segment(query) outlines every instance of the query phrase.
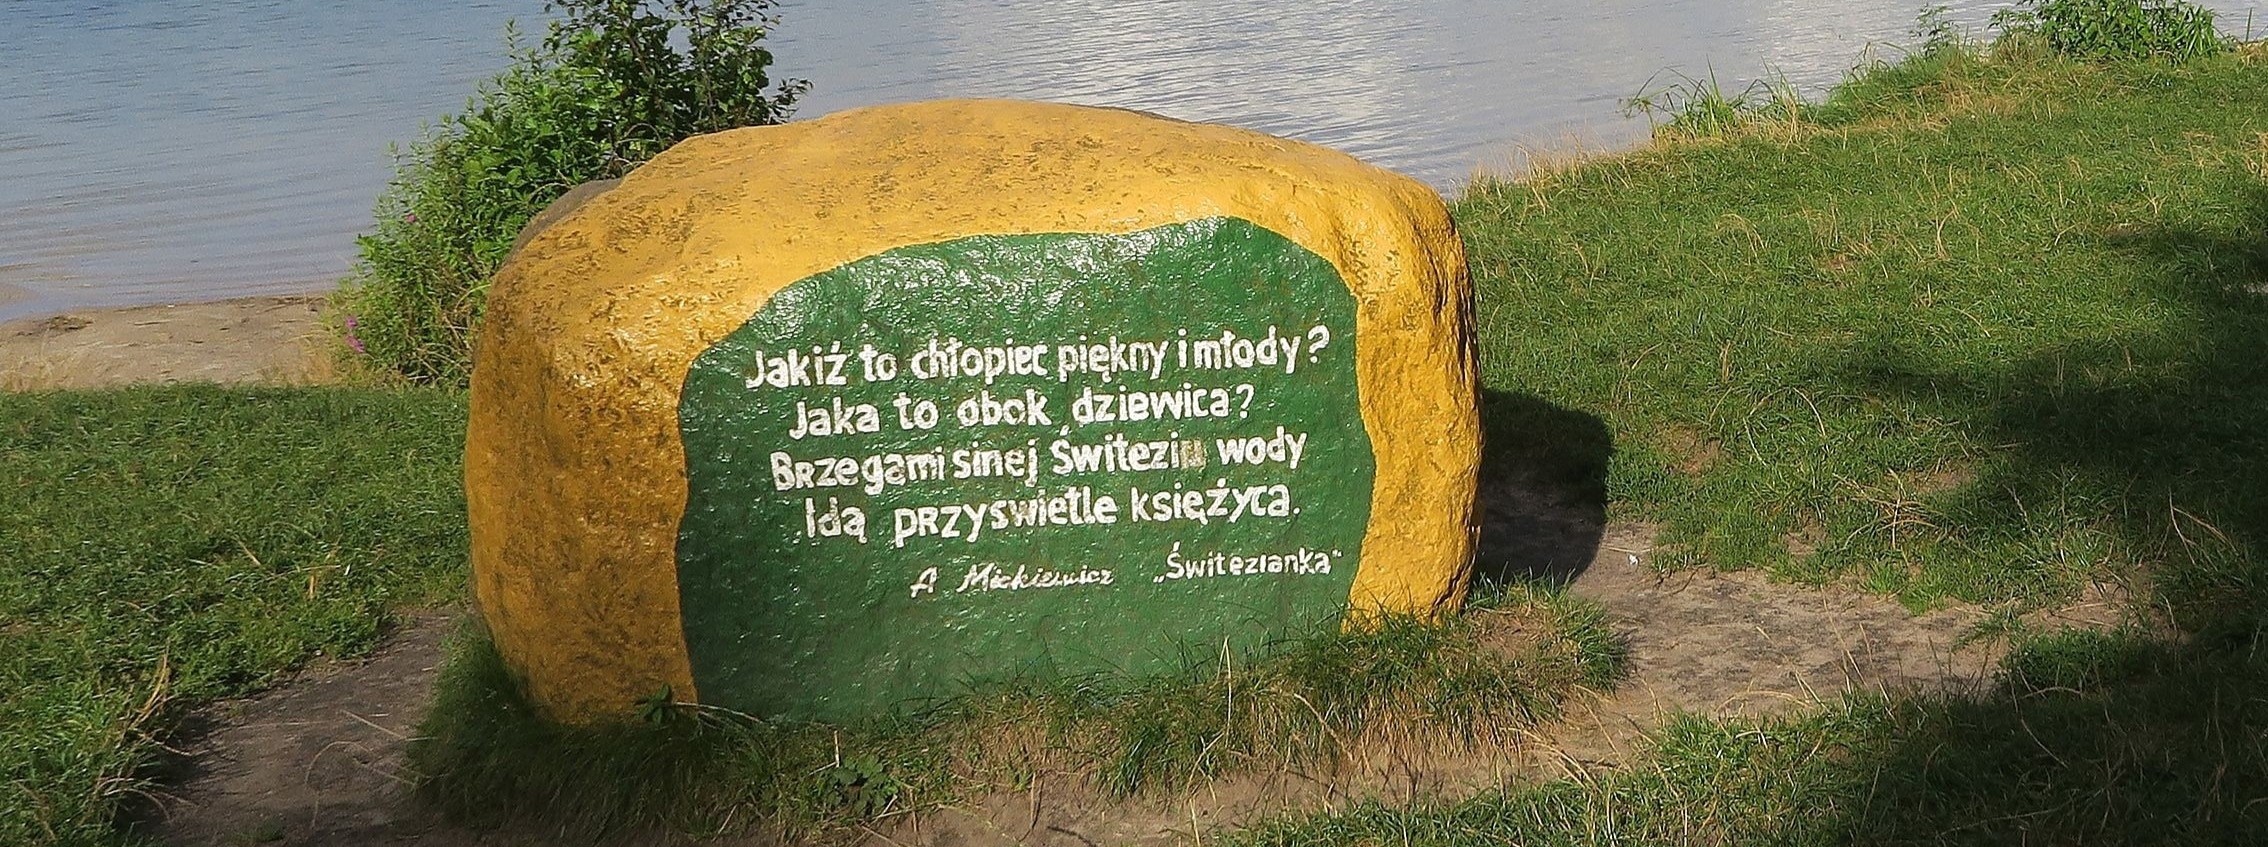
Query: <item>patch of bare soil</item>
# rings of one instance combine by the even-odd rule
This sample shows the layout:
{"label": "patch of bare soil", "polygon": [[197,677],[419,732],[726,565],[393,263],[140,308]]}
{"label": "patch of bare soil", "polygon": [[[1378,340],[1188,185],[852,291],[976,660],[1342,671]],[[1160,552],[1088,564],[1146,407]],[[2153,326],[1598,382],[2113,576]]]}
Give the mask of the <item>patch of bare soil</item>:
{"label": "patch of bare soil", "polygon": [[1593,562],[1572,584],[1575,593],[1601,602],[1612,613],[1629,648],[1629,676],[1612,694],[1576,710],[1551,731],[1551,742],[1567,763],[1620,763],[1643,732],[1675,712],[1755,716],[1781,713],[1855,692],[1963,691],[1986,682],[2002,656],[1998,643],[1963,639],[1985,615],[1979,608],[1953,607],[1916,615],[1889,598],[1841,589],[1777,584],[1756,573],[1658,572],[1647,566],[1654,532],[1642,525],[1617,525],[1607,530]]}
{"label": "patch of bare soil", "polygon": [[79,311],[0,324],[0,390],[87,388],[149,383],[192,382],[306,384],[330,379],[329,361],[320,348],[319,297],[261,297],[207,303]]}
{"label": "patch of bare soil", "polygon": [[191,776],[163,794],[141,825],[173,845],[321,844],[326,845],[479,844],[441,824],[410,797],[404,752],[430,693],[450,620],[439,615],[413,620],[369,658],[310,669],[294,681],[253,699],[216,704],[195,720],[184,748]]}
{"label": "patch of bare soil", "polygon": [[[1470,744],[1383,736],[1350,740],[1344,758],[1309,769],[1259,772],[1219,781],[1192,796],[1160,800],[1107,801],[1072,774],[1045,777],[1029,790],[993,794],[965,804],[887,819],[868,832],[875,845],[1137,845],[1186,843],[1214,829],[1291,813],[1335,809],[1370,797],[1399,803],[1429,796],[1454,796],[1624,761],[1643,732],[1674,711],[1763,714],[1793,709],[1855,689],[1952,689],[1979,683],[1998,659],[1991,647],[1960,643],[1981,612],[1959,608],[1914,615],[1890,600],[1843,590],[1774,584],[1755,574],[1658,573],[1647,567],[1654,532],[1641,524],[1607,525],[1596,510],[1563,504],[1549,494],[1498,481],[1485,492],[1482,562],[1493,570],[1561,579],[1610,610],[1630,649],[1630,677],[1612,694],[1582,698],[1561,720],[1534,730],[1507,728],[1492,740]],[[177,788],[157,831],[168,844],[240,844],[263,839],[285,844],[336,845],[544,843],[528,833],[474,833],[444,825],[405,794],[401,751],[430,690],[443,624],[432,620],[409,628],[372,660],[322,671],[265,696],[213,711],[216,729],[194,746],[195,775]]]}

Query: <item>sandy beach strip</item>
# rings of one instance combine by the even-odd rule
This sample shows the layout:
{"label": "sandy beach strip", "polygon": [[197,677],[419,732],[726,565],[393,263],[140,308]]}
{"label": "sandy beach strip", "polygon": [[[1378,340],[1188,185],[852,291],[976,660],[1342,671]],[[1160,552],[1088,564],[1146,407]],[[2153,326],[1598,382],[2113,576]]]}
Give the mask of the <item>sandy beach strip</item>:
{"label": "sandy beach strip", "polygon": [[[325,381],[331,375],[320,315],[323,299],[318,296],[246,298],[205,303],[80,310],[0,324],[0,390],[91,388],[150,383],[189,382],[300,384]],[[11,294],[0,286],[0,303]]]}

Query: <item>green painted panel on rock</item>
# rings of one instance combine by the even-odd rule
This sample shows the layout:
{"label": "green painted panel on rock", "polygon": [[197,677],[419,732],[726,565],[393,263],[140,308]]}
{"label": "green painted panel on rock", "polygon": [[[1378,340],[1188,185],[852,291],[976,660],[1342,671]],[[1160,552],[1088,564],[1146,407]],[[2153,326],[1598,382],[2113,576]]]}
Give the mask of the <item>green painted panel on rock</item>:
{"label": "green painted panel on rock", "polygon": [[676,546],[685,637],[702,701],[766,716],[839,720],[904,707],[1017,675],[1149,674],[1181,668],[1191,657],[1258,648],[1295,631],[1335,621],[1344,610],[1369,520],[1374,462],[1356,391],[1354,301],[1332,265],[1310,251],[1242,219],[1214,218],[1131,233],[982,236],[895,249],[804,279],[778,292],[752,319],[700,355],[687,374],[679,410],[690,491]]}

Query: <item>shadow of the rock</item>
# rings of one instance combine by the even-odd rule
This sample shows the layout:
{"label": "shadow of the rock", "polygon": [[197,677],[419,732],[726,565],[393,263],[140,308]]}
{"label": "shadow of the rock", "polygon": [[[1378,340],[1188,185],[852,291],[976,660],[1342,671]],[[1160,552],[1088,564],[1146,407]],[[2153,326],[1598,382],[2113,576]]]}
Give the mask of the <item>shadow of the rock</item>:
{"label": "shadow of the rock", "polygon": [[1605,530],[1606,476],[1613,449],[1612,433],[1600,418],[1583,412],[1562,408],[1531,395],[1483,389],[1481,415],[1486,441],[1479,491],[1481,531],[1477,561],[1478,577],[1489,582],[1540,581],[1561,586],[1572,582],[1592,561]]}

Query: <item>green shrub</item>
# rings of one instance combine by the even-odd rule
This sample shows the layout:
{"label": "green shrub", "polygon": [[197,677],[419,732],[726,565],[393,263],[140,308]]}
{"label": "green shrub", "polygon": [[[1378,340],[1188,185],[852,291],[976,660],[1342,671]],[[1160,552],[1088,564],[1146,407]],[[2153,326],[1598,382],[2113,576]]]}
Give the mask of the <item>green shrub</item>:
{"label": "green shrub", "polygon": [[1995,17],[1995,24],[2010,34],[2036,35],[2058,54],[2093,62],[2161,58],[2176,62],[2221,54],[2229,49],[2229,42],[2216,31],[2213,11],[2184,0],[2028,0],[2022,8],[2002,12]]}
{"label": "green shrub", "polygon": [[546,8],[558,13],[540,44],[525,48],[511,31],[512,66],[482,86],[463,112],[444,117],[403,155],[396,177],[377,203],[377,230],[359,239],[359,262],[341,294],[341,341],[373,367],[419,382],[462,383],[469,372],[472,331],[479,319],[487,283],[526,220],[582,182],[619,177],[685,137],[737,127],[784,121],[804,82],[770,80],[771,54],[763,48],[772,0],[553,0]]}

